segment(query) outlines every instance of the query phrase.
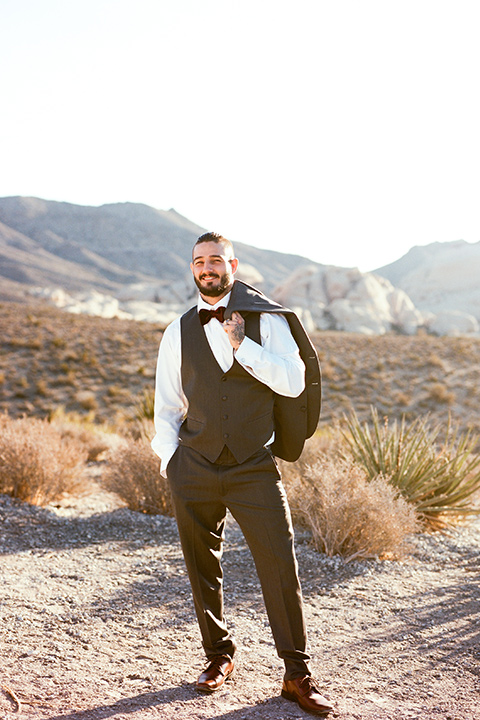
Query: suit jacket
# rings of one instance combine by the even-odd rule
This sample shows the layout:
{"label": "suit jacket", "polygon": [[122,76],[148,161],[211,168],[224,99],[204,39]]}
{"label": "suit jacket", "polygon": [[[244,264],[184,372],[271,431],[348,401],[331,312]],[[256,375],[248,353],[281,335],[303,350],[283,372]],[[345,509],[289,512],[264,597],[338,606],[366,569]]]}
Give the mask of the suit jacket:
{"label": "suit jacket", "polygon": [[259,320],[260,313],[267,312],[280,313],[285,315],[305,366],[305,389],[297,398],[293,398],[275,394],[274,412],[275,440],[271,447],[273,454],[288,461],[296,461],[300,456],[306,439],[314,433],[317,427],[321,408],[321,374],[318,355],[299,318],[293,311],[268,298],[260,291],[238,279],[233,286],[229,302],[224,315],[228,319],[234,311],[240,312],[251,326],[256,314],[258,322],[254,321],[258,328],[258,333],[254,330],[251,338],[260,343]]}

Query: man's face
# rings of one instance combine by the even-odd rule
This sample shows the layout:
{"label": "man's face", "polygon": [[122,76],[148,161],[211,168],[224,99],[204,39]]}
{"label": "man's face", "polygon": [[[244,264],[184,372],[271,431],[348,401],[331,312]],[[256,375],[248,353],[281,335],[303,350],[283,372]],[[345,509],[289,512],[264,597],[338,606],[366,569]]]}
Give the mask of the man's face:
{"label": "man's face", "polygon": [[213,298],[215,302],[230,291],[234,282],[234,274],[238,265],[238,260],[229,255],[225,255],[225,249],[222,244],[210,241],[201,243],[194,248],[193,257],[191,268],[195,282],[202,296],[208,301]]}

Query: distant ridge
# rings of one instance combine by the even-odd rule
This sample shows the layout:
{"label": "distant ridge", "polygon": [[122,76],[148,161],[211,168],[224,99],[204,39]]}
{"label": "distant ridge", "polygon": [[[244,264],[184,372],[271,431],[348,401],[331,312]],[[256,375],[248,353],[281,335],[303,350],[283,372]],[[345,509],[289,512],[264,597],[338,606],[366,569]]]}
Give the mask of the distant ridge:
{"label": "distant ridge", "polygon": [[[0,197],[0,299],[19,299],[32,292],[71,312],[161,322],[165,325],[195,301],[196,293],[189,268],[193,243],[206,230],[173,209],[160,210],[141,203],[114,203],[93,207],[29,197]],[[256,248],[232,238],[240,264],[238,277],[254,285],[284,304],[296,310],[309,330],[339,330],[372,334],[391,332],[414,334],[420,329],[439,335],[480,335],[480,242],[472,244],[461,240],[413,248],[398,260],[371,273],[362,273],[356,268],[343,268],[315,263],[301,256]]]}
{"label": "distant ridge", "polygon": [[471,314],[480,321],[480,243],[467,243],[464,239],[445,243],[436,242],[423,246],[416,246],[397,261],[374,271],[375,273],[388,279],[392,284],[406,292],[419,309],[437,313],[441,311],[458,311]]}
{"label": "distant ridge", "polygon": [[[165,211],[156,209],[144,204],[130,202],[110,204],[94,207],[27,197],[0,198],[0,276],[27,285],[57,284],[68,290],[83,290],[94,289],[113,292],[126,284],[163,282],[188,275],[192,247],[196,238],[206,230],[172,209]],[[263,276],[263,289],[268,292],[297,267],[312,262],[299,256],[254,248],[246,244],[235,242],[235,247],[242,264],[256,266]]]}

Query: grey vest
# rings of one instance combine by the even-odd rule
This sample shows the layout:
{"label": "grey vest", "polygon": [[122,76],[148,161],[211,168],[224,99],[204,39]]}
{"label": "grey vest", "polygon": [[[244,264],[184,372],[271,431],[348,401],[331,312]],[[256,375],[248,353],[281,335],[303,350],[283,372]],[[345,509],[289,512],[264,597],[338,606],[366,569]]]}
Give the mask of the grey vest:
{"label": "grey vest", "polygon": [[[225,374],[218,364],[209,345],[196,308],[194,307],[181,317],[181,333],[182,363],[181,368],[182,386],[189,405],[187,415],[179,430],[179,438],[181,443],[197,451],[212,463],[217,459],[225,446],[231,451],[238,463],[242,463],[268,442],[274,431],[273,411],[275,394],[270,388],[253,377],[236,361]],[[255,333],[246,320],[246,334],[250,336]]]}

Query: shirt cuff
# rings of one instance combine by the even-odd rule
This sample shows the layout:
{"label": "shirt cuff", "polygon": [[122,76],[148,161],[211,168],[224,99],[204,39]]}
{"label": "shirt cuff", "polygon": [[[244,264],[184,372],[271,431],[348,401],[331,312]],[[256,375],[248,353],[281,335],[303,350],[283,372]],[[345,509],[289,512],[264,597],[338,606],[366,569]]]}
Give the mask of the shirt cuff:
{"label": "shirt cuff", "polygon": [[245,337],[235,353],[235,357],[238,362],[244,366],[252,367],[253,362],[258,358],[262,351],[263,347],[249,338],[250,337]]}
{"label": "shirt cuff", "polygon": [[161,463],[160,472],[163,477],[166,477],[166,469],[169,462],[176,450],[178,445],[171,444],[160,446],[156,443],[155,444],[155,437],[151,444],[154,451],[161,459]]}

